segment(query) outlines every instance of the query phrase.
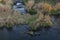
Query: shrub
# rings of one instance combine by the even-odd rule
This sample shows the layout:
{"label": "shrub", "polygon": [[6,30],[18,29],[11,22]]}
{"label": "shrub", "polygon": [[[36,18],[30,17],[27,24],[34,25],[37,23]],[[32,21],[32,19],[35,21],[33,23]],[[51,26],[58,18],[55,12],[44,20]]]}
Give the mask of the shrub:
{"label": "shrub", "polygon": [[31,31],[32,30],[38,30],[38,27],[40,29],[42,27],[48,27],[46,26],[50,27],[53,26],[53,23],[49,15],[44,15],[44,14],[40,12],[41,13],[36,14],[38,15],[34,17],[33,16],[29,23]]}
{"label": "shrub", "polygon": [[56,15],[60,14],[60,3],[57,3],[53,8],[53,10],[49,13],[52,15]]}
{"label": "shrub", "polygon": [[58,3],[55,5],[55,9],[58,10],[60,9],[60,3]]}
{"label": "shrub", "polygon": [[49,11],[53,10],[53,8],[51,4],[47,3],[44,4],[44,8],[47,12],[51,12]]}
{"label": "shrub", "polygon": [[60,10],[52,10],[50,14],[51,15],[59,15],[60,14]]}
{"label": "shrub", "polygon": [[37,11],[33,9],[30,9],[28,12],[32,15],[37,14]]}
{"label": "shrub", "polygon": [[30,0],[26,3],[25,3],[27,11],[28,10],[32,8],[34,4],[34,0]]}

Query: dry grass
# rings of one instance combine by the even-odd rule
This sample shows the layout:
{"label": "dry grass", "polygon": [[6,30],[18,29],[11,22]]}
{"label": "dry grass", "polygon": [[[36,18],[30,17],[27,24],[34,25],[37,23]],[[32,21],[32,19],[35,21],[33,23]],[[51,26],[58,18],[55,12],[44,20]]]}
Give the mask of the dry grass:
{"label": "dry grass", "polygon": [[50,16],[45,14],[46,15],[42,14],[44,13],[38,12],[37,16],[34,17],[36,18],[32,21],[30,21],[30,25],[29,23],[31,30],[36,30],[42,27],[48,27],[46,26],[50,27],[48,26],[53,26],[53,24],[52,20]]}
{"label": "dry grass", "polygon": [[45,11],[50,12],[52,9],[53,11],[53,6],[52,5],[48,3],[41,2],[37,4],[36,4],[34,8],[41,11]]}
{"label": "dry grass", "polygon": [[11,5],[13,3],[12,0],[3,0],[6,4],[7,5]]}
{"label": "dry grass", "polygon": [[[48,13],[53,10],[53,6],[47,3],[43,3],[42,1],[41,3],[37,3],[37,4],[35,4],[35,6],[32,7],[37,11],[37,14],[36,14],[37,15],[33,21],[30,21],[30,24],[29,23],[31,30],[36,30],[37,28],[40,28],[41,26],[46,27],[46,26],[53,26],[53,23],[51,18]],[[45,13],[45,12],[47,12]],[[47,13],[47,14],[46,14]],[[37,18],[36,18],[37,17]]]}
{"label": "dry grass", "polygon": [[60,9],[60,3],[57,3],[55,6],[55,10],[56,10]]}
{"label": "dry grass", "polygon": [[[12,27],[14,25],[19,24],[23,24],[27,23],[28,19],[29,21],[30,15],[28,14],[24,15],[20,15],[22,14],[11,9],[11,5],[9,4],[11,4],[11,0],[5,0],[3,1],[7,3],[5,5],[1,4],[0,5],[0,27],[4,26],[8,27]],[[29,17],[28,18],[28,16],[29,16]],[[26,17],[27,17],[27,18],[26,19]]]}
{"label": "dry grass", "polygon": [[26,3],[26,7],[28,10],[32,8],[32,7],[35,3],[34,4],[34,0],[30,0]]}
{"label": "dry grass", "polygon": [[[35,29],[41,26],[48,26],[46,25],[51,26],[53,24],[51,19],[49,15],[48,14],[46,15],[45,13],[45,16],[43,12],[47,11],[47,13],[54,9],[55,7],[54,5],[54,8],[51,4],[47,3],[43,3],[43,2],[35,4],[34,0],[29,0],[26,4],[26,6],[27,10],[32,9],[32,6],[37,12],[37,14],[33,16],[28,14],[24,15],[21,15],[21,13],[14,11],[11,9],[11,5],[10,4],[12,3],[11,0],[7,1],[9,0],[4,0],[6,3],[6,5],[0,5],[0,27],[4,26],[9,27],[11,27],[16,24],[25,24],[29,23],[29,24],[31,28],[31,29]],[[56,4],[56,8],[59,9],[60,5],[58,4],[60,3]],[[31,20],[30,21],[30,19],[31,19]]]}
{"label": "dry grass", "polygon": [[44,8],[46,11],[50,11],[53,10],[53,6],[52,5],[48,3],[44,3]]}
{"label": "dry grass", "polygon": [[[27,22],[29,19],[30,18],[31,18],[29,14],[23,15],[20,14],[22,13],[16,12],[17,11],[11,12],[10,11],[6,13],[4,12],[0,12],[0,27],[4,26],[9,27],[11,27],[17,24],[27,24]],[[29,17],[28,18],[28,16],[29,16]]]}

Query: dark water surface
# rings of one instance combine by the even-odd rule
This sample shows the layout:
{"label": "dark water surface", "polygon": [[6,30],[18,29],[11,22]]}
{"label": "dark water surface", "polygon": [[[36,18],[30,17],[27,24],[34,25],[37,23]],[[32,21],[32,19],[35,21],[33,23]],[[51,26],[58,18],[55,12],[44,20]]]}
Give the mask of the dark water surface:
{"label": "dark water surface", "polygon": [[28,34],[27,35],[28,30],[28,26],[26,25],[21,25],[15,26],[11,29],[5,29],[7,28],[0,29],[0,40],[60,40],[60,18],[57,18],[55,21],[55,25],[51,28],[48,30],[44,29],[40,30],[42,31],[36,32],[36,36],[32,36]]}

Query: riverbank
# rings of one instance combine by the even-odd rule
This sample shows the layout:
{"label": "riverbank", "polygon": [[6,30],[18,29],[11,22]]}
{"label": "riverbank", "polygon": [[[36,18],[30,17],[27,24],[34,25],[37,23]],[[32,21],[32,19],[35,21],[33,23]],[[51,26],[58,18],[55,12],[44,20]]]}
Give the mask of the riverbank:
{"label": "riverbank", "polygon": [[[7,4],[4,5],[0,5],[0,8],[1,10],[0,10],[0,27],[4,27],[5,26],[5,27],[8,27],[8,28],[18,24],[28,24],[31,27],[32,30],[35,30],[41,26],[45,27],[45,26],[52,26],[53,23],[52,22],[51,19],[49,15],[44,15],[44,13],[42,13],[39,9],[39,8],[38,8],[39,6],[38,5],[37,6],[35,5],[36,6],[35,9],[32,10],[35,10],[36,8],[37,7],[37,12],[34,11],[30,11],[29,13],[25,14],[22,15],[20,12],[16,12],[16,11],[14,11],[13,9],[11,9],[11,5],[10,6],[11,2],[8,4],[8,2],[5,1]],[[26,5],[27,8],[28,9],[28,7],[31,8],[31,6],[33,6],[32,4],[31,6],[30,5]],[[30,15],[30,13],[32,14],[37,13],[35,15]],[[34,1],[31,1],[31,3],[33,3]],[[28,4],[30,4],[30,2]],[[40,3],[41,4],[41,3]],[[43,4],[42,4],[43,5]],[[30,6],[30,7],[29,6]],[[29,10],[28,10],[29,11]],[[49,19],[48,19],[49,18]]]}
{"label": "riverbank", "polygon": [[[31,31],[32,30],[36,30],[42,27],[44,27],[42,28],[48,27],[46,28],[51,27],[54,25],[54,21],[53,23],[52,19],[50,15],[52,14],[51,11],[57,9],[58,11],[59,7],[59,4],[58,6],[59,2],[56,6],[57,6],[56,9],[54,5],[53,7],[52,4],[45,2],[41,2],[35,3],[35,0],[30,0],[26,2],[25,5],[27,12],[28,13],[21,15],[23,14],[12,9],[11,8],[12,5],[11,4],[10,6],[11,2],[9,4],[1,5],[0,6],[0,10],[1,8],[0,13],[0,27],[5,27],[9,28],[14,26],[15,25],[21,24],[25,24],[29,25]],[[13,3],[12,2],[12,4],[13,4]],[[32,4],[32,5],[31,6],[31,4]]]}

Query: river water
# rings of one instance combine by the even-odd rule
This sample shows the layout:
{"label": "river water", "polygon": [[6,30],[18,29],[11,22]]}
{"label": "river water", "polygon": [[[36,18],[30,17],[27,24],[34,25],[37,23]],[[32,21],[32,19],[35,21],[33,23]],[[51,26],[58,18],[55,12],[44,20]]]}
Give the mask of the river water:
{"label": "river water", "polygon": [[60,18],[58,18],[55,20],[55,24],[52,28],[46,29],[42,29],[42,30],[35,33],[37,35],[32,36],[26,33],[30,30],[27,29],[30,28],[26,25],[22,25],[14,26],[14,27],[10,29],[5,29],[7,28],[0,29],[0,40],[60,40]]}

